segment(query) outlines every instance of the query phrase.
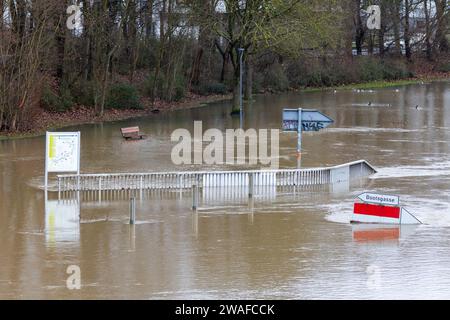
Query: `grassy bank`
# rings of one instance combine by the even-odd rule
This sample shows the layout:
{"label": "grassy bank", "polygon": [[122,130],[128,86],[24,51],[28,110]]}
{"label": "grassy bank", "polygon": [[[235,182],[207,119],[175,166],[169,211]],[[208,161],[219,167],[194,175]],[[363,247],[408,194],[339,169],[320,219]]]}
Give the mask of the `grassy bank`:
{"label": "grassy bank", "polygon": [[146,117],[155,117],[159,114],[165,113],[176,110],[203,107],[216,102],[231,100],[231,95],[221,95],[199,96],[194,95],[176,103],[168,103],[160,101],[156,104],[158,113],[152,113],[153,108],[138,109],[110,109],[106,110],[103,116],[96,115],[93,108],[83,107],[78,107],[66,112],[50,112],[42,110],[39,116],[35,121],[34,130],[25,132],[0,133],[0,141],[5,140],[30,138],[44,135],[46,131],[52,131],[68,127],[88,124],[103,123]]}
{"label": "grassy bank", "polygon": [[[102,117],[97,116],[92,108],[80,107],[72,110],[60,113],[42,111],[39,117],[36,121],[35,130],[27,132],[16,132],[5,134],[0,134],[0,140],[17,139],[29,138],[43,135],[46,131],[59,129],[72,126],[94,123],[110,122],[152,116],[158,116],[152,112],[152,108],[138,109],[116,109],[106,110]],[[332,90],[372,90],[418,84],[425,82],[446,80],[450,79],[450,72],[437,75],[422,76],[417,78],[391,81],[375,81],[351,84],[334,87],[313,87],[291,90],[304,93],[320,92]],[[195,108],[208,106],[210,103],[229,100],[232,98],[231,95],[213,95],[209,96],[192,96],[177,103],[169,103],[159,102],[157,106],[161,113],[182,109]]]}
{"label": "grassy bank", "polygon": [[423,80],[419,79],[410,79],[412,80],[408,80],[386,81],[376,81],[364,83],[345,85],[338,88],[339,89],[347,90],[348,89],[359,89],[363,90],[378,89],[389,88],[409,85],[418,84],[423,82]]}
{"label": "grassy bank", "polygon": [[342,85],[340,86],[309,87],[298,89],[291,89],[294,91],[305,93],[322,92],[332,90],[359,90],[371,90],[388,88],[405,86],[409,85],[420,84],[425,82],[438,81],[450,80],[450,73],[449,73],[438,76],[428,77],[419,77],[411,79],[407,79],[391,81],[375,81]]}

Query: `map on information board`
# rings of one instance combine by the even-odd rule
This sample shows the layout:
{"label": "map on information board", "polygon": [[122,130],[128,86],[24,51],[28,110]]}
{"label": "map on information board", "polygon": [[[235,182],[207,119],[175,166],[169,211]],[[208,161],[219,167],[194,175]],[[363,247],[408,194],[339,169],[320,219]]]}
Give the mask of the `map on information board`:
{"label": "map on information board", "polygon": [[47,163],[47,172],[71,172],[78,171],[79,165],[80,152],[79,148],[80,142],[80,135],[78,132],[74,133],[53,133],[47,132],[47,153],[46,157]]}

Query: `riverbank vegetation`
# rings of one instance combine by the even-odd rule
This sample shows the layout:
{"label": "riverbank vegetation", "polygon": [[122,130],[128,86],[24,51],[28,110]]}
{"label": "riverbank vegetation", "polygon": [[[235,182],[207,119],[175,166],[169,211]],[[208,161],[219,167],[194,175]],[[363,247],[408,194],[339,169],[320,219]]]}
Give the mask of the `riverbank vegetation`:
{"label": "riverbank vegetation", "polygon": [[[55,122],[73,117],[73,124],[84,118],[107,119],[113,114],[128,115],[157,113],[162,109],[206,96],[232,97],[234,110],[239,104],[238,93],[242,58],[245,98],[250,100],[254,93],[275,92],[305,88],[335,87],[368,82],[385,83],[418,77],[447,76],[450,71],[449,32],[450,11],[447,0],[375,0],[381,9],[381,30],[369,30],[365,10],[373,3],[365,0],[177,0],[97,0],[76,2],[63,0],[0,0],[0,132],[27,132],[36,130],[37,123]],[[239,48],[245,49],[241,57]]]}

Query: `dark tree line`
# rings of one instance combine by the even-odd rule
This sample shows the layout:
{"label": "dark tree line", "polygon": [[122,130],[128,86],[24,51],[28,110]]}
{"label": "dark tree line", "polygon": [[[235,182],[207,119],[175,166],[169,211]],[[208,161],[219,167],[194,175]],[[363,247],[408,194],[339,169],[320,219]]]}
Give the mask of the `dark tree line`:
{"label": "dark tree line", "polygon": [[[67,8],[76,2],[65,0],[0,0],[0,130],[21,130],[33,113],[39,112],[39,105],[70,107],[75,104],[91,105],[100,116],[109,105],[121,106],[121,94],[129,97],[135,95],[134,87],[153,104],[158,100],[172,101],[182,98],[187,92],[226,93],[229,89],[234,95],[234,106],[238,105],[237,92],[240,69],[238,48],[245,49],[243,58],[246,69],[246,98],[251,99],[253,89],[257,83],[268,83],[269,73],[282,76],[288,64],[304,66],[312,58],[322,61],[357,55],[397,56],[413,62],[415,55],[424,54],[430,61],[449,55],[449,0],[380,0],[376,1],[354,0],[86,0],[78,1],[82,15],[74,30],[67,29]],[[368,30],[366,23],[367,15],[363,12],[371,3],[380,5],[382,12],[382,30]],[[129,86],[116,86],[126,82]]]}

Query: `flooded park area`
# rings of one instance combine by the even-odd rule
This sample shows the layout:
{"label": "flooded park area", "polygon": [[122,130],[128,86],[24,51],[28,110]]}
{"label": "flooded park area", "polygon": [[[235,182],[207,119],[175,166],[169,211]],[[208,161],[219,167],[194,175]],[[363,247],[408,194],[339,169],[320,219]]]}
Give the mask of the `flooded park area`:
{"label": "flooded park area", "polygon": [[[449,80],[376,90],[343,90],[256,96],[253,102],[245,106],[244,129],[281,129],[283,108],[306,108],[319,110],[335,121],[324,131],[303,134],[302,168],[329,167],[364,159],[378,170],[375,175],[346,183],[299,187],[280,187],[256,192],[251,201],[234,187],[202,190],[197,213],[192,211],[192,194],[190,190],[145,190],[136,197],[136,225],[129,225],[130,191],[68,193],[59,200],[57,192],[44,193],[45,136],[0,141],[0,299],[7,299],[304,299],[450,299],[450,87]],[[119,122],[85,125],[60,131],[81,131],[81,173],[171,172],[233,170],[237,167],[210,165],[175,165],[171,159],[173,131],[180,128],[192,130],[194,121],[203,121],[203,129],[216,128],[223,130],[240,127],[239,118],[229,116],[231,108],[227,101],[203,107]],[[352,225],[350,219],[356,197],[366,191],[398,195],[401,203],[424,224],[416,226]],[[279,157],[280,169],[297,168],[296,134],[281,132]],[[81,270],[81,290],[69,290],[66,285],[68,267],[75,265]],[[119,129],[136,125],[148,136],[143,141],[124,141]],[[49,180],[55,186],[55,174]]]}

